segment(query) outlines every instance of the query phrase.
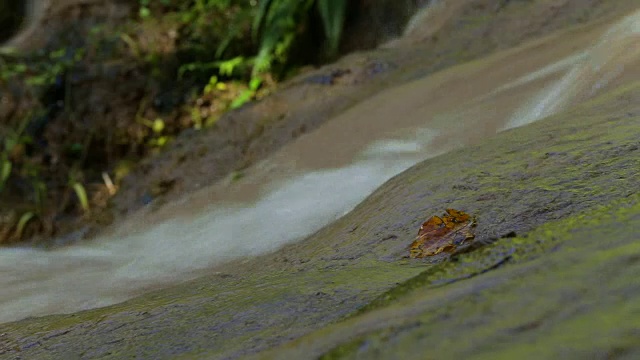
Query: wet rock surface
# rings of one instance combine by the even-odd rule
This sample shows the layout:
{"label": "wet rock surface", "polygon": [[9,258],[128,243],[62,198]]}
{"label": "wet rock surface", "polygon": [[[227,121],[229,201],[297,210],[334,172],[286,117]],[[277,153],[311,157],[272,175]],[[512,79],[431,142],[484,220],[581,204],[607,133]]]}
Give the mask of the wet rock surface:
{"label": "wet rock surface", "polygon": [[[220,267],[219,273],[176,287],[157,291],[116,306],[73,314],[25,320],[0,326],[8,346],[3,356],[47,358],[113,356],[170,357],[180,354],[196,357],[226,358],[249,354],[281,344],[333,322],[338,323],[267,355],[279,358],[328,354],[337,355],[390,356],[401,352],[419,357],[425,354],[404,343],[413,341],[439,354],[478,355],[496,346],[503,351],[526,351],[529,339],[543,339],[548,345],[544,354],[560,355],[567,344],[550,335],[580,326],[581,331],[568,341],[589,354],[633,350],[631,339],[637,330],[633,316],[637,288],[632,281],[636,272],[638,217],[637,192],[640,187],[636,174],[640,164],[638,136],[640,92],[637,87],[597,99],[576,109],[526,127],[504,132],[494,139],[423,162],[389,181],[348,215],[301,242],[269,255]],[[450,207],[464,210],[478,217],[476,240],[489,243],[446,262],[446,258],[406,261],[407,249],[424,217]],[[618,325],[594,326],[610,316]],[[449,342],[455,331],[457,345],[454,350]],[[590,341],[592,335],[603,341]]]}
{"label": "wet rock surface", "polygon": [[[585,356],[637,355],[638,322],[637,279],[640,249],[637,244],[639,171],[640,88],[635,84],[530,126],[508,131],[490,140],[425,161],[390,180],[347,215],[303,241],[255,259],[234,262],[215,269],[216,273],[168,289],[157,289],[144,296],[113,306],[67,315],[49,316],[0,325],[0,358],[176,358],[231,358],[252,354],[264,358],[362,357],[486,357],[498,354],[508,357],[559,357],[567,354]],[[452,207],[477,216],[476,246],[451,258],[444,256],[408,261],[408,247],[424,219]],[[334,82],[346,80],[350,73],[322,72]],[[315,80],[305,86],[326,87]]]}

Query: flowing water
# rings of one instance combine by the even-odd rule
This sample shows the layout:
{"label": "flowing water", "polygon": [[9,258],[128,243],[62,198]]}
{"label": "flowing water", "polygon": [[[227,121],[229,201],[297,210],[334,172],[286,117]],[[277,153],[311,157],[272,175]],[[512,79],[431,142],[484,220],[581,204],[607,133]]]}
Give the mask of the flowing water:
{"label": "flowing water", "polygon": [[284,245],[301,239],[342,216],[388,179],[420,161],[485,138],[505,129],[523,125],[566,109],[595,95],[633,81],[640,73],[640,11],[611,24],[600,24],[552,36],[383,91],[336,117],[314,132],[302,136],[267,160],[249,169],[242,179],[232,182],[221,182],[152,213],[135,215],[110,232],[88,242],[50,251],[27,248],[0,249],[0,323],[30,316],[74,311],[116,303],[138,295],[148,289],[190,279],[207,272],[215,271],[214,266],[227,261],[272,252]]}

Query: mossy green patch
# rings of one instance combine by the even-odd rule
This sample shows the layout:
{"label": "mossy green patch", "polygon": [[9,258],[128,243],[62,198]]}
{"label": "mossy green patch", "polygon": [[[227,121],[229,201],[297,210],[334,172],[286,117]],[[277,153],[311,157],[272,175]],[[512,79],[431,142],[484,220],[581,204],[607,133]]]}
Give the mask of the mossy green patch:
{"label": "mossy green patch", "polygon": [[[315,354],[333,341],[337,345],[322,355],[322,359],[361,358],[489,358],[493,359],[528,358],[557,358],[570,354],[577,357],[592,357],[599,354],[638,353],[640,349],[637,339],[640,321],[640,306],[634,299],[640,292],[636,279],[640,269],[640,243],[637,238],[640,228],[640,195],[634,195],[593,210],[543,225],[523,237],[503,239],[485,248],[485,253],[512,254],[509,264],[480,278],[446,287],[431,286],[436,279],[450,279],[445,269],[450,268],[450,264],[444,264],[417,276],[390,291],[391,297],[370,307],[370,311],[320,331],[269,355],[276,357],[290,356],[301,350],[308,354]],[[479,254],[469,253],[460,256],[472,258]]]}

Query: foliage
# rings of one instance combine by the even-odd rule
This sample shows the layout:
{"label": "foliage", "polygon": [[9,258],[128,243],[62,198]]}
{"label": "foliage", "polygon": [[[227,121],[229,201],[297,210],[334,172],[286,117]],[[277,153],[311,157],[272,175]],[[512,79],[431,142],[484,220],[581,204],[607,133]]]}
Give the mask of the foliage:
{"label": "foliage", "polygon": [[36,55],[26,59],[11,59],[8,61],[4,59],[0,59],[0,82],[7,82],[21,77],[26,84],[38,87],[47,87],[61,81],[61,76],[76,64],[82,60],[84,53],[84,49],[73,49],[61,48],[40,56]]}
{"label": "foliage", "polygon": [[321,19],[323,23],[325,33],[328,43],[329,53],[332,57],[337,54],[346,15],[346,0],[319,0],[317,4]]}
{"label": "foliage", "polygon": [[89,202],[88,197],[86,191],[84,187],[80,182],[74,181],[72,183],[71,181],[71,186],[76,194],[77,197],[84,211],[87,212],[89,211]]}
{"label": "foliage", "polygon": [[[186,82],[206,78],[201,95],[205,98],[219,99],[222,94],[234,90],[231,101],[219,101],[218,111],[237,108],[254,99],[266,95],[274,84],[272,78],[282,76],[287,70],[291,52],[298,41],[310,32],[310,19],[315,10],[321,20],[326,39],[325,53],[318,52],[317,56],[336,56],[345,19],[347,0],[197,0],[186,2],[163,0],[141,0],[140,15],[143,19],[166,18],[177,18],[181,28],[181,43],[175,51],[192,60],[181,63],[177,71],[177,80]],[[193,126],[198,129],[206,124],[212,125],[219,114],[204,122],[198,109],[190,110]],[[314,51],[319,51],[315,44],[310,46]]]}
{"label": "foliage", "polygon": [[20,127],[16,131],[9,130],[4,136],[2,140],[2,150],[0,153],[0,192],[4,189],[5,185],[11,174],[13,167],[12,159],[17,148],[30,141],[29,137],[23,135],[27,122],[23,121]]}
{"label": "foliage", "polygon": [[[0,155],[0,192],[4,191],[9,179],[13,176],[30,184],[32,198],[36,211],[43,212],[48,194],[46,182],[42,176],[44,170],[38,159],[38,154],[31,159],[26,150],[32,146],[34,140],[27,130],[28,126],[38,123],[42,118],[46,118],[46,112],[43,105],[39,101],[30,105],[31,108],[19,118],[17,126],[11,126],[11,119],[1,119],[0,128],[2,132]],[[84,53],[83,49],[73,49],[61,48],[53,51],[36,54],[32,54],[24,58],[15,57],[5,54],[0,60],[0,84],[20,87],[30,96],[37,96],[44,94],[52,87],[61,87],[67,72],[83,59]],[[6,86],[2,91],[7,91]]]}
{"label": "foliage", "polygon": [[[13,95],[20,111],[13,111],[9,117],[0,119],[0,197],[21,196],[30,204],[14,224],[22,237],[24,227],[36,222],[41,224],[49,218],[78,209],[84,214],[95,213],[97,193],[106,189],[111,197],[126,172],[120,171],[122,163],[134,163],[141,158],[160,151],[185,128],[203,129],[215,125],[223,113],[266,95],[276,87],[276,80],[286,76],[296,62],[292,54],[307,45],[302,52],[311,49],[317,59],[326,59],[337,54],[347,0],[139,0],[135,16],[129,22],[119,25],[97,24],[88,31],[79,30],[75,35],[57,37],[44,48],[32,54],[15,54],[3,49],[0,54],[0,95],[7,91]],[[112,94],[114,99],[127,98],[124,106],[133,106],[126,118],[118,117],[118,121],[105,122],[110,116],[95,117],[86,95],[76,88],[77,80],[100,84],[109,81],[99,69],[110,68],[111,64],[134,70],[147,83],[132,89],[143,94],[138,97]],[[176,89],[172,98],[180,98],[173,105],[161,111],[156,105],[158,95],[167,89]],[[312,34],[325,33],[325,44],[304,44]],[[127,81],[123,88],[129,87],[129,72],[110,80]],[[121,107],[123,102],[111,104],[105,99],[105,109]],[[96,92],[104,94],[113,87],[105,86]],[[109,170],[114,174],[115,184],[110,181]]]}
{"label": "foliage", "polygon": [[329,56],[336,55],[341,36],[346,10],[347,0],[262,0],[253,24],[253,34],[255,38],[261,33],[260,44],[253,71],[254,75],[270,71],[274,62],[285,63],[292,45],[308,21],[310,10],[315,5],[318,9],[324,28],[325,35],[329,44],[328,48]]}
{"label": "foliage", "polygon": [[4,188],[4,186],[9,177],[11,173],[12,168],[12,164],[10,160],[7,158],[6,154],[2,154],[2,158],[0,160],[0,193]]}
{"label": "foliage", "polygon": [[284,63],[288,52],[295,38],[300,23],[295,20],[307,15],[313,2],[312,0],[265,0],[260,3],[259,11],[253,23],[253,33],[256,38],[261,34],[260,44],[253,71],[253,75],[270,71],[274,61]]}
{"label": "foliage", "polygon": [[[291,52],[297,41],[310,31],[310,19],[315,11],[321,20],[327,44],[325,48],[327,56],[331,57],[337,54],[346,13],[347,0],[197,0],[180,3],[169,0],[140,0],[140,16],[145,19],[153,18],[153,7],[167,11],[164,17],[170,17],[173,10],[182,27],[183,41],[185,45],[181,50],[187,53],[195,60],[182,64],[178,72],[178,78],[182,77],[188,72],[197,73],[208,72],[226,78],[249,81],[275,71],[280,75],[288,63]],[[314,44],[311,48],[315,51],[319,48]]]}
{"label": "foliage", "polygon": [[15,238],[20,239],[22,238],[26,225],[33,219],[35,218],[36,214],[30,211],[22,214],[16,226],[16,229]]}

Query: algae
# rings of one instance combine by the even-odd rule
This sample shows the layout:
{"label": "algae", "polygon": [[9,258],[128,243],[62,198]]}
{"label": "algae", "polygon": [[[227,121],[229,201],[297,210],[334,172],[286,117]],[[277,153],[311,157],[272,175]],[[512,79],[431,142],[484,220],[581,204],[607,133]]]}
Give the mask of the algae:
{"label": "algae", "polygon": [[[340,329],[341,324],[308,337],[340,333],[365,333],[326,352],[322,359],[355,358],[475,358],[479,359],[546,358],[587,358],[639,354],[640,306],[634,298],[640,295],[640,288],[635,280],[640,270],[640,195],[635,195],[569,218],[548,223],[521,237],[496,242],[485,250],[502,253],[507,249],[516,249],[518,265],[508,265],[475,284],[462,284],[467,288],[463,296],[444,297],[429,304],[428,298],[440,295],[432,288],[424,287],[404,294],[378,313],[370,313],[369,318],[378,318],[378,326],[364,330],[357,323],[367,321],[363,316],[353,318]],[[416,278],[437,277],[432,274],[421,274]],[[313,343],[302,338],[299,343],[307,345]],[[530,251],[533,246],[544,251]],[[301,346],[307,354],[311,349]],[[274,357],[286,355],[286,350]]]}

